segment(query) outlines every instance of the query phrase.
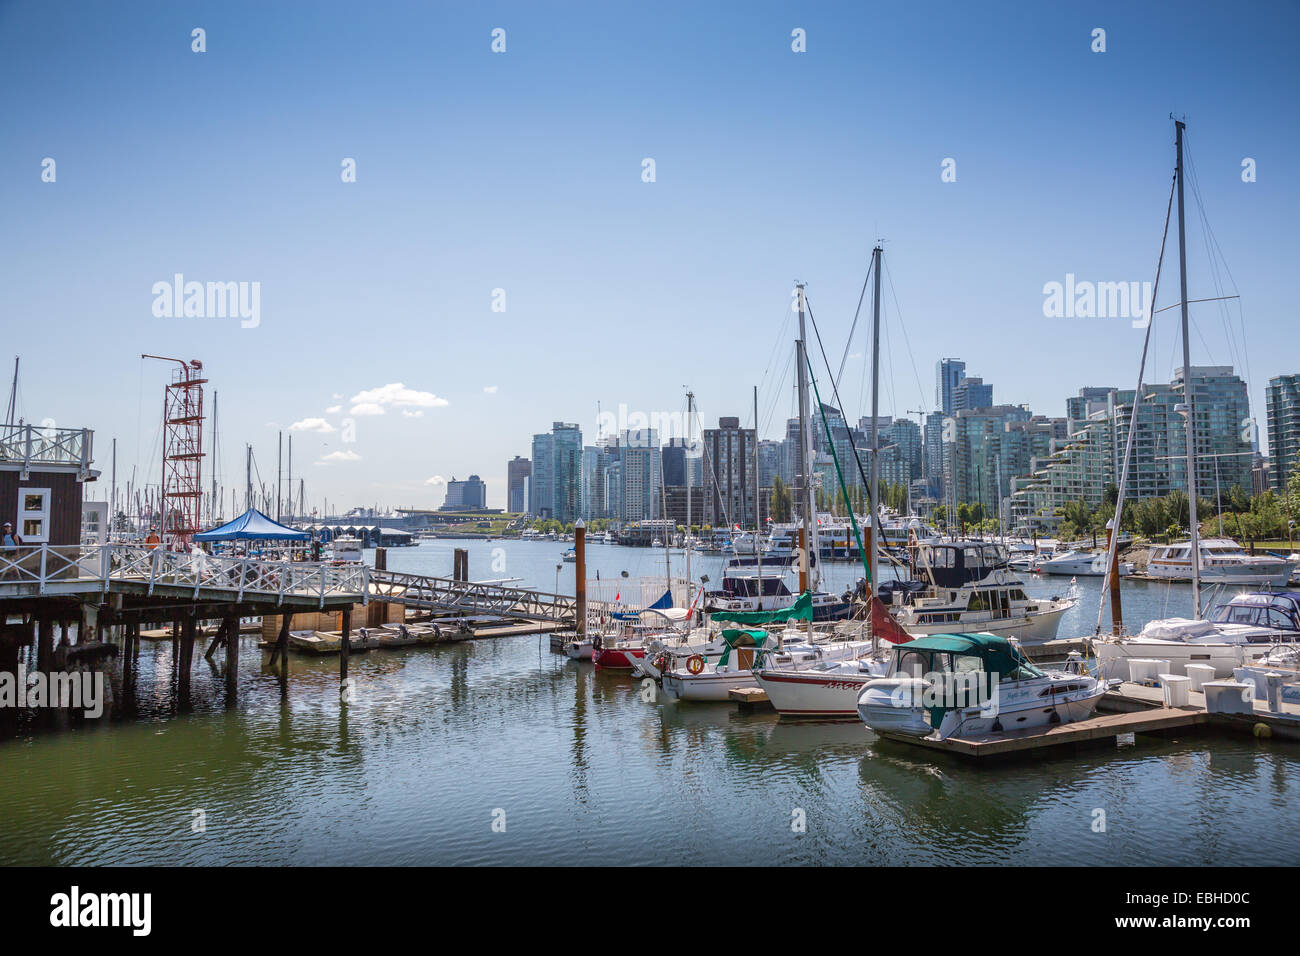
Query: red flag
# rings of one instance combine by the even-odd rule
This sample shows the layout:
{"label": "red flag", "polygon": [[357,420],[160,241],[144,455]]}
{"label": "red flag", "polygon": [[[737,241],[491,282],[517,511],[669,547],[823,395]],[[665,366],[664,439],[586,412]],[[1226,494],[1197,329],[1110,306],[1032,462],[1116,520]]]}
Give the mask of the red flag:
{"label": "red flag", "polygon": [[873,595],[871,602],[871,618],[873,635],[894,644],[907,643],[916,639],[905,631],[895,620],[884,603],[877,597]]}

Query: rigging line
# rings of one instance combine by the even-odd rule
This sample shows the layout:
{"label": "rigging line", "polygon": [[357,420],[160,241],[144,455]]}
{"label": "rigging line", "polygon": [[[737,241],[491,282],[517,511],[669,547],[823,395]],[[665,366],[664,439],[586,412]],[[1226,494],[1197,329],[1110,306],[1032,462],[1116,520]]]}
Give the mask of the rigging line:
{"label": "rigging line", "polygon": [[793,356],[788,354],[781,376],[772,392],[767,412],[763,416],[765,424],[765,429],[770,428],[776,413],[778,404],[793,363]]}
{"label": "rigging line", "polygon": [[[846,429],[849,441],[861,480],[868,496],[871,496],[871,486],[863,468],[861,457],[853,438],[852,429]],[[819,330],[813,314],[809,300],[805,292],[804,301],[809,319],[813,327],[820,351],[829,376],[831,371],[821,339]],[[832,396],[834,400],[841,409],[838,387],[832,378]],[[871,501],[873,514],[877,513],[877,504],[874,499]]]}
{"label": "rigging line", "polygon": [[[1108,543],[1106,569],[1111,568],[1116,560],[1122,520],[1124,499],[1128,481],[1132,450],[1137,429],[1139,409],[1141,405],[1148,351],[1151,342],[1154,319],[1149,318],[1144,337],[1144,343],[1126,443],[1124,460],[1119,480],[1113,519],[1114,527]],[[1166,218],[1153,286],[1151,302],[1153,307],[1158,292],[1172,211],[1173,200],[1177,183],[1177,172],[1175,172],[1167,205]],[[1096,633],[1100,634],[1102,620],[1110,583],[1110,573],[1102,575],[1102,584],[1099,599]],[[1191,374],[1185,369],[1184,376],[1185,390]]]}
{"label": "rigging line", "polygon": [[[874,265],[874,254],[865,277],[852,324],[846,342],[844,353],[841,360],[839,371],[833,381],[837,385],[842,377],[849,350],[851,346],[853,335],[860,317],[861,310]],[[828,365],[828,375],[830,370]]]}
{"label": "rigging line", "polygon": [[[1191,153],[1185,146],[1195,202],[1199,219],[1202,225],[1202,235],[1216,291],[1222,294],[1223,284],[1220,269],[1227,274],[1234,291],[1239,293],[1239,289],[1227,263],[1210,223],[1206,206],[1199,184],[1199,177]],[[1241,335],[1239,361],[1246,373],[1247,381],[1251,378],[1244,320],[1239,304],[1239,323]],[[1219,307],[1233,360],[1238,361],[1236,354],[1236,341],[1231,326],[1230,311],[1225,303]]]}
{"label": "rigging line", "polygon": [[884,268],[884,278],[888,281],[891,297],[895,307],[895,313],[898,317],[898,324],[903,335],[905,345],[918,387],[918,394],[921,400],[920,407],[924,407],[926,401],[925,390],[920,378],[911,346],[906,324],[902,319],[901,312],[892,278],[892,271],[886,262]]}

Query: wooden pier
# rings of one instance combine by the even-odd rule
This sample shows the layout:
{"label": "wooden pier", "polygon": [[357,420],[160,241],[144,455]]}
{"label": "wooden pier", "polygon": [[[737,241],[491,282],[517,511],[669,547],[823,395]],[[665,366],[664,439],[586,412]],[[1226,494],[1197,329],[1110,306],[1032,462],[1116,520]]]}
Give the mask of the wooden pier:
{"label": "wooden pier", "polygon": [[885,733],[879,734],[882,738],[967,758],[1014,757],[1051,749],[1103,745],[1129,734],[1167,734],[1183,730],[1219,729],[1266,738],[1300,740],[1300,707],[1284,703],[1280,712],[1269,711],[1266,701],[1255,700],[1252,714],[1207,713],[1203,695],[1195,691],[1189,692],[1189,704],[1178,707],[1164,706],[1164,692],[1159,688],[1126,682],[1103,696],[1098,706],[1099,713],[1089,719],[1040,729],[1007,732],[988,737],[933,739]]}

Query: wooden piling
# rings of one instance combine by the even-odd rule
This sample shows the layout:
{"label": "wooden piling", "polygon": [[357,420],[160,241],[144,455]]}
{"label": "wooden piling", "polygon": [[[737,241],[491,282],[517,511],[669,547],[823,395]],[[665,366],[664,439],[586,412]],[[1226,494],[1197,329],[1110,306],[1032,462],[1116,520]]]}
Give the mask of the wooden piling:
{"label": "wooden piling", "polygon": [[42,673],[49,673],[52,664],[54,645],[54,620],[43,615],[39,619],[38,626],[37,669]]}
{"label": "wooden piling", "polygon": [[340,659],[340,682],[345,684],[348,679],[348,669],[350,650],[351,607],[344,607],[341,612],[341,636]]}
{"label": "wooden piling", "polygon": [[227,701],[229,707],[235,704],[238,679],[239,635],[239,617],[237,613],[230,613],[225,618],[226,639],[225,650],[225,679],[227,691]]}
{"label": "wooden piling", "polygon": [[587,605],[585,559],[585,524],[580,518],[575,525],[575,577],[576,615],[575,628],[578,642],[584,641],[586,631]]}

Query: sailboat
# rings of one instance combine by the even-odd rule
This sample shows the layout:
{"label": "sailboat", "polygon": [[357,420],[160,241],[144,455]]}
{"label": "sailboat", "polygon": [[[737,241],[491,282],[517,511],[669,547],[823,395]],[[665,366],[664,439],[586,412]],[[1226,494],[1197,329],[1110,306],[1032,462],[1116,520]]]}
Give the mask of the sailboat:
{"label": "sailboat", "polygon": [[[1189,541],[1179,547],[1185,548],[1192,584],[1193,620],[1175,618],[1149,622],[1137,637],[1123,633],[1117,599],[1112,603],[1113,635],[1101,636],[1101,614],[1111,584],[1110,577],[1103,578],[1102,604],[1099,608],[1097,630],[1091,641],[1103,675],[1126,679],[1127,658],[1168,660],[1170,674],[1183,674],[1188,663],[1210,663],[1219,675],[1264,654],[1267,649],[1224,622],[1202,621],[1201,586],[1205,548],[1199,531],[1195,430],[1195,399],[1190,351],[1184,200],[1184,122],[1176,119],[1176,165],[1169,203],[1172,208],[1176,194],[1179,262],[1181,330],[1184,400],[1175,410],[1184,415],[1189,531]],[[1151,330],[1149,321],[1118,491],[1115,516],[1121,516],[1130,465]],[[1108,566],[1114,566],[1118,535],[1113,532],[1108,549]],[[1159,287],[1160,271],[1158,266],[1152,305]],[[1165,234],[1167,239],[1169,217],[1167,213]],[[1163,263],[1164,241],[1159,260]]]}

